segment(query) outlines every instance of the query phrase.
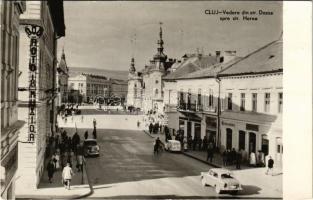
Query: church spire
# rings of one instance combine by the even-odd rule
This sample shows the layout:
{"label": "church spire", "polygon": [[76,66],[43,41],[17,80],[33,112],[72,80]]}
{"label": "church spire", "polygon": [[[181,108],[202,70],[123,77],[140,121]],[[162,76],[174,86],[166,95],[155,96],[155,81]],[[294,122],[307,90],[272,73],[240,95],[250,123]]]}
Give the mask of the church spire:
{"label": "church spire", "polygon": [[135,61],[134,57],[132,57],[129,71],[130,73],[134,73],[136,71],[135,66]]}
{"label": "church spire", "polygon": [[164,23],[160,22],[159,25],[160,23],[160,28],[159,37],[160,37],[157,43],[158,45],[158,51],[159,55],[163,54],[164,47],[163,46],[164,42],[162,36],[163,36],[162,25]]}
{"label": "church spire", "polygon": [[64,59],[65,61],[65,57],[64,48],[63,46],[62,51],[61,59]]}

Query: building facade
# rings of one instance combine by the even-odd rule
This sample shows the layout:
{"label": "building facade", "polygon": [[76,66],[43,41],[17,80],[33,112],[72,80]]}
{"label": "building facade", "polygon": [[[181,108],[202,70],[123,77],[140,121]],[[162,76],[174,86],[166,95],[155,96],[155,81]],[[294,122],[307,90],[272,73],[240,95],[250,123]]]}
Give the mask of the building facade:
{"label": "building facade", "polygon": [[21,16],[20,31],[20,49],[19,53],[20,57],[19,61],[20,65],[19,90],[18,96],[19,104],[18,110],[19,114],[18,118],[28,122],[23,127],[19,135],[19,147],[18,152],[19,156],[18,163],[18,173],[20,177],[16,183],[18,193],[30,189],[36,189],[44,170],[44,161],[46,150],[48,146],[48,138],[53,135],[55,128],[56,113],[55,108],[56,89],[57,39],[65,35],[65,28],[63,14],[63,1],[50,1],[26,2],[26,12]]}
{"label": "building facade", "polygon": [[150,61],[149,65],[145,66],[145,67],[142,71],[137,73],[132,62],[129,72],[128,86],[128,90],[129,94],[127,100],[128,101],[127,105],[133,106],[140,109],[145,112],[154,111],[160,113],[164,112],[163,100],[164,94],[164,85],[162,77],[164,77],[171,70],[169,70],[175,61],[172,59],[168,59],[164,52],[164,47],[163,34],[162,27],[160,27],[159,35],[159,39],[157,42],[158,47],[157,52]]}
{"label": "building facade", "polygon": [[1,185],[1,199],[15,199],[15,183],[18,161],[18,135],[22,126],[25,124],[25,121],[18,120],[18,106],[17,91],[19,72],[19,37],[20,39],[19,28],[20,15],[26,10],[26,3],[19,1],[0,1],[1,35],[1,152],[1,167],[0,169],[1,173],[0,177]]}
{"label": "building facade", "polygon": [[283,78],[282,51],[282,40],[279,39],[253,52],[231,67],[223,72],[219,73],[219,77],[221,81],[220,90],[221,99],[224,99],[221,109],[221,147],[224,149],[243,149],[248,155],[252,152],[262,151],[266,155],[271,156],[275,162],[275,166],[282,167],[283,145],[282,123],[283,103],[283,86],[282,82]]}
{"label": "building facade", "polygon": [[[242,58],[236,57],[232,59],[221,59],[218,63],[190,73],[186,70],[184,75],[176,77],[173,75],[178,74],[180,68],[165,78],[166,80],[164,103],[167,108],[166,113],[169,121],[168,126],[173,129],[178,130],[186,136],[203,139],[205,137],[219,148],[221,152],[228,149],[244,150],[246,160],[251,152],[262,152],[266,155],[270,155],[278,166],[282,166],[283,145],[282,138],[283,84],[282,83],[283,74],[282,57],[282,42],[280,38],[279,40],[272,42]],[[177,101],[172,100],[177,96]],[[177,112],[175,114],[175,104]]]}
{"label": "building facade", "polygon": [[78,90],[80,94],[81,96],[82,94],[82,101],[85,102],[93,102],[99,97],[109,97],[111,90],[111,83],[110,79],[104,76],[89,74],[82,73],[82,74],[75,76],[71,77],[71,75],[68,80],[68,86],[69,86],[68,90]]}
{"label": "building facade", "polygon": [[58,96],[57,105],[60,106],[60,105],[68,102],[68,86],[69,70],[67,65],[65,56],[64,49],[62,51],[61,59],[58,66],[57,71],[57,80]]}
{"label": "building facade", "polygon": [[120,99],[121,106],[122,105],[124,105],[127,97],[127,93],[128,87],[127,81],[123,80],[114,79],[110,79],[111,81],[111,91],[110,91],[112,99],[113,98]]}

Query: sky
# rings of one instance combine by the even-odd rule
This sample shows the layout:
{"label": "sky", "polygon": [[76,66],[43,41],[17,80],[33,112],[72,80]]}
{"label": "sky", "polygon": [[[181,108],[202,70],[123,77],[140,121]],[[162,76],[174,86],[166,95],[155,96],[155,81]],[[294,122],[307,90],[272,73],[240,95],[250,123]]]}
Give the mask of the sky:
{"label": "sky", "polygon": [[[159,22],[162,22],[164,46],[164,53],[170,58],[180,59],[186,53],[196,53],[197,49],[205,54],[213,53],[217,50],[223,51],[230,50],[237,51],[237,56],[243,56],[272,41],[278,39],[283,30],[282,23],[282,2],[266,2],[254,1],[250,2],[200,1],[193,2],[183,1],[154,1],[150,2],[138,1],[64,1],[64,11],[66,30],[66,36],[58,40],[58,58],[60,59],[63,47],[65,52],[68,67],[81,67],[128,71],[130,64],[131,57],[134,56],[137,70],[143,69],[157,51],[157,41],[159,37]],[[226,15],[210,15],[205,13],[207,9],[214,10],[255,11],[259,14],[259,10],[274,12],[273,15],[256,15],[258,21],[244,21],[241,14],[238,21],[221,21],[220,18]]]}

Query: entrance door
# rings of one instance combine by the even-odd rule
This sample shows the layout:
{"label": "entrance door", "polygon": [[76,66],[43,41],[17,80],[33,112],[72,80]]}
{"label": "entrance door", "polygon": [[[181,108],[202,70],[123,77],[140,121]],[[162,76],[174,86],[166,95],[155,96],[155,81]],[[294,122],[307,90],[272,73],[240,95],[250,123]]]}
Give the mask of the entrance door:
{"label": "entrance door", "polygon": [[195,138],[201,138],[201,124],[197,123],[195,123],[195,131],[194,129],[195,133]]}
{"label": "entrance door", "polygon": [[232,129],[228,128],[226,130],[226,149],[232,149]]}
{"label": "entrance door", "polygon": [[256,134],[252,132],[250,132],[249,135],[249,155],[252,151],[253,152],[255,153],[256,151]]}
{"label": "entrance door", "polygon": [[190,121],[188,121],[187,124],[187,137],[190,137],[191,135],[191,125],[192,125]]}
{"label": "entrance door", "polygon": [[262,137],[261,149],[265,156],[268,155],[269,147],[269,140],[265,138]]}
{"label": "entrance door", "polygon": [[239,143],[238,148],[239,146],[238,150],[245,150],[245,133],[246,135],[245,131],[241,131],[240,129],[239,134]]}

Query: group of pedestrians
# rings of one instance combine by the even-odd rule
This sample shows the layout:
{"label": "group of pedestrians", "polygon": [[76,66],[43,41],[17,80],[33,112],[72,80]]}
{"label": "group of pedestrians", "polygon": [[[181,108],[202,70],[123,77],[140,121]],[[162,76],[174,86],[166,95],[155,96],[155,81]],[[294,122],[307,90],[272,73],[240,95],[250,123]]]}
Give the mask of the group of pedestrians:
{"label": "group of pedestrians", "polygon": [[223,166],[228,166],[236,164],[236,169],[241,169],[241,166],[243,154],[244,153],[242,149],[240,151],[236,151],[235,148],[232,148],[232,150],[228,149],[225,150],[222,154],[223,162]]}
{"label": "group of pedestrians", "polygon": [[83,172],[83,159],[84,161],[83,152],[83,146],[81,145],[81,141],[80,137],[76,131],[72,137],[69,137],[65,129],[61,129],[57,131],[56,135],[54,138],[54,147],[55,151],[49,161],[47,165],[48,179],[51,184],[52,182],[53,176],[56,171],[62,169],[62,183],[64,184],[65,188],[70,189],[70,184],[72,177],[74,174],[72,169],[75,159],[76,163],[77,172]]}

